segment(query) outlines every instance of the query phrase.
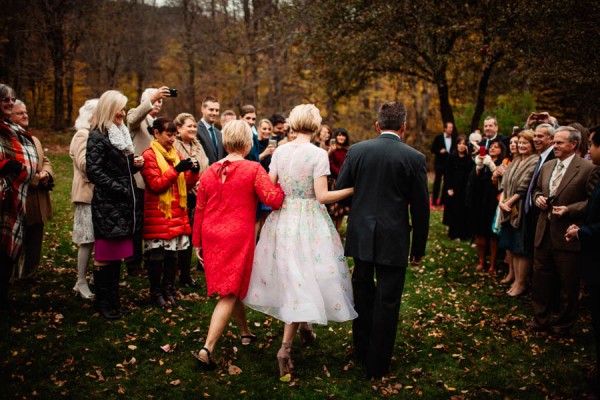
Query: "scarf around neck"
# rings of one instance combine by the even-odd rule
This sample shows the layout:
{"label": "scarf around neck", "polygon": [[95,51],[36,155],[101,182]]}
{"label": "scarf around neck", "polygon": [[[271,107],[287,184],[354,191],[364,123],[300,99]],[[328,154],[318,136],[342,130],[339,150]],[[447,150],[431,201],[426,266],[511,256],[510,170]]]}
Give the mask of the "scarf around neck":
{"label": "scarf around neck", "polygon": [[116,148],[121,151],[127,156],[134,153],[133,145],[130,133],[128,129],[124,124],[118,125],[112,123],[108,130],[108,137],[111,144]]}
{"label": "scarf around neck", "polygon": [[[179,155],[173,146],[168,152],[156,139],[151,142],[151,147],[155,154],[157,163],[162,175],[171,168],[168,162],[172,162],[174,167],[180,162]],[[172,218],[171,205],[174,198],[173,186],[171,186],[164,192],[159,194],[158,209],[164,213],[166,218]],[[178,173],[177,184],[180,201],[179,207],[185,210],[187,207],[187,191],[184,173]]]}

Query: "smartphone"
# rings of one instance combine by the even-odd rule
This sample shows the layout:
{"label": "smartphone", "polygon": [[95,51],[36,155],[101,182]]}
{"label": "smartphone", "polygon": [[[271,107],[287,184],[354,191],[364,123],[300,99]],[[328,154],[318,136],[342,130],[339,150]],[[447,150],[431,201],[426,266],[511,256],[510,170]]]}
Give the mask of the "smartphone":
{"label": "smartphone", "polygon": [[486,147],[484,146],[480,146],[479,153],[479,155],[484,158],[487,153]]}
{"label": "smartphone", "polygon": [[337,139],[333,138],[331,139],[330,140],[330,146],[332,146],[336,144],[336,140]]}
{"label": "smartphone", "polygon": [[172,97],[178,97],[178,93],[177,89],[169,89],[169,96]]}
{"label": "smartphone", "polygon": [[277,140],[275,139],[269,139],[269,146],[277,147]]}

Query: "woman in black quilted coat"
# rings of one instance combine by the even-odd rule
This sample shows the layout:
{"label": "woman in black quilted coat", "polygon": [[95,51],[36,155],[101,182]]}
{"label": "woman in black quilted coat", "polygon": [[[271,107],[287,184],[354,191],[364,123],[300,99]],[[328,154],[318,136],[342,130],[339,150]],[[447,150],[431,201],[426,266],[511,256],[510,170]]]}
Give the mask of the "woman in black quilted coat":
{"label": "woman in black quilted coat", "polygon": [[92,200],[92,217],[95,238],[94,251],[94,280],[96,289],[95,308],[104,318],[117,319],[130,311],[120,305],[119,284],[121,260],[133,255],[133,234],[141,229],[142,219],[142,199],[135,196],[136,186],[133,176],[143,165],[143,157],[134,157],[130,133],[124,123],[127,98],[119,91],[109,90],[100,97],[94,116],[87,144],[86,171],[89,181],[95,185]]}

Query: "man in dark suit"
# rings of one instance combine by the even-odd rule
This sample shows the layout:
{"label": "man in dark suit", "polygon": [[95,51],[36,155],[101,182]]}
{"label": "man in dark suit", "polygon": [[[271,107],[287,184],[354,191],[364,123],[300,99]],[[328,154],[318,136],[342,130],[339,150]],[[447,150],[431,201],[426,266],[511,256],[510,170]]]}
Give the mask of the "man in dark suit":
{"label": "man in dark suit", "polygon": [[[577,240],[581,243],[582,251],[582,258],[583,276],[590,294],[591,306],[592,323],[594,330],[596,349],[596,394],[599,390],[598,384],[600,376],[600,272],[597,259],[598,255],[597,249],[600,247],[600,181],[596,186],[588,202],[588,205],[583,226],[572,225],[568,228],[565,236],[567,241]],[[600,165],[600,133],[594,132],[590,138],[590,153],[592,160],[595,165]]]}
{"label": "man in dark suit", "polygon": [[443,178],[444,180],[444,186],[446,186],[444,176],[449,157],[454,146],[455,139],[453,135],[454,126],[452,122],[445,122],[443,132],[435,137],[431,147],[431,152],[435,155],[434,162],[435,177],[433,185],[432,205],[440,205],[445,203],[446,193],[445,187],[442,191],[441,197],[438,204],[438,198]]}
{"label": "man in dark suit", "polygon": [[[557,129],[554,138],[554,152],[557,159],[547,163],[541,168],[533,197],[536,206],[540,209],[534,243],[534,264],[532,286],[532,301],[534,317],[529,327],[536,330],[551,330],[554,334],[565,335],[577,321],[580,270],[580,243],[575,241],[567,241],[564,235],[570,225],[580,225],[584,222],[585,212],[589,198],[599,178],[599,171],[594,165],[574,154],[581,140],[581,133],[574,128],[562,126]],[[552,323],[551,319],[555,297],[555,278],[559,285],[559,310],[557,319]]]}
{"label": "man in dark suit", "polygon": [[508,150],[510,139],[498,134],[499,129],[497,119],[492,116],[487,116],[484,121],[484,128],[483,126],[484,133],[484,137],[479,145],[481,146],[485,146],[488,151],[491,143],[498,140],[502,142]]}
{"label": "man in dark suit", "polygon": [[208,96],[203,100],[201,109],[202,115],[202,119],[198,122],[197,136],[208,159],[209,166],[210,165],[226,156],[226,153],[223,147],[221,131],[214,125],[219,115],[219,101],[213,96]]}
{"label": "man in dark suit", "polygon": [[424,256],[429,226],[429,200],[426,171],[425,156],[402,142],[406,128],[406,110],[401,104],[390,102],[382,105],[379,110],[376,128],[381,135],[375,139],[362,142],[351,147],[337,180],[336,189],[355,187],[347,230],[345,254],[354,258],[355,266],[352,279],[356,311],[360,315],[353,321],[354,353],[356,358],[365,365],[369,376],[380,377],[388,373],[396,334],[399,310],[409,256],[410,236],[412,222],[412,246],[410,253],[412,262],[419,263]]}

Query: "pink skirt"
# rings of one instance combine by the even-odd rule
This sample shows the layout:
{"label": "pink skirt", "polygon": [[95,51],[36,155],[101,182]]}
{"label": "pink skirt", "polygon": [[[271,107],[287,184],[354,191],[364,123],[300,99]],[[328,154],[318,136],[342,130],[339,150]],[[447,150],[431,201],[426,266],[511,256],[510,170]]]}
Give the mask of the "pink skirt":
{"label": "pink skirt", "polygon": [[96,261],[114,261],[123,259],[133,255],[133,242],[131,238],[121,238],[117,239],[96,239],[94,243],[95,244],[94,251],[94,257]]}

